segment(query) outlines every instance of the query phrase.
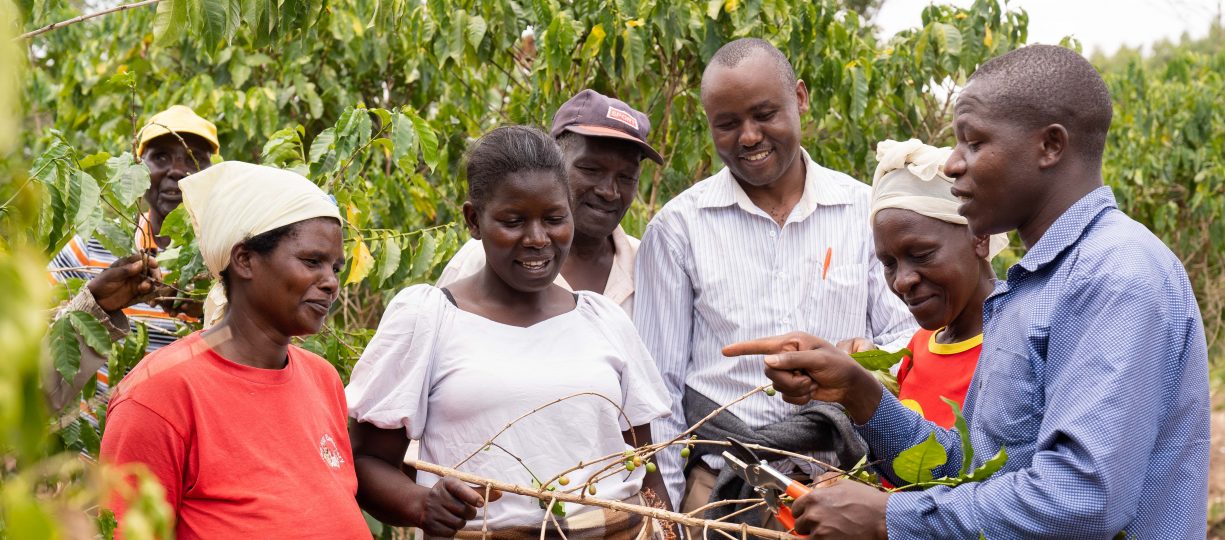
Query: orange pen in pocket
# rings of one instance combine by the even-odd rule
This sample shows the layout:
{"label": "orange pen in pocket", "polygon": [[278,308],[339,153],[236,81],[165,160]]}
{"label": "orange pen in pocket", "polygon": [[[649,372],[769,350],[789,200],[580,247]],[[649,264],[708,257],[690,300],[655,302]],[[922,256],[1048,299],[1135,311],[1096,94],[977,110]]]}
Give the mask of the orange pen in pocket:
{"label": "orange pen in pocket", "polygon": [[826,251],[821,275],[821,279],[825,280],[831,263],[832,253],[832,247],[827,247]]}

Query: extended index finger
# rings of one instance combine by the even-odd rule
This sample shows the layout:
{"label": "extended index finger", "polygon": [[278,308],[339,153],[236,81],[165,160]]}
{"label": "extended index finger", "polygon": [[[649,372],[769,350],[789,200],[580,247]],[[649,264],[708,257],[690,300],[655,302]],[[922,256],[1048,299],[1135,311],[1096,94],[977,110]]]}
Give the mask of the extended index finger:
{"label": "extended index finger", "polygon": [[812,349],[822,346],[825,342],[819,338],[802,332],[792,332],[781,336],[768,337],[734,343],[726,346],[722,350],[722,355],[730,357],[755,354],[764,354],[768,355]]}

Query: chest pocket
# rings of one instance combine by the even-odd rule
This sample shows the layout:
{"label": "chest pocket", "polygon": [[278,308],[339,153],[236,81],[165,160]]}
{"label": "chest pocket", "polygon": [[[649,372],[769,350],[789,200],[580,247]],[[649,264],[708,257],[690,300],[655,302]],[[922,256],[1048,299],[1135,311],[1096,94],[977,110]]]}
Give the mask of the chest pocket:
{"label": "chest pocket", "polygon": [[823,279],[819,265],[816,274],[810,280],[813,285],[815,303],[820,306],[822,311],[856,317],[861,320],[865,318],[868,287],[868,264],[861,262],[830,267]]}
{"label": "chest pocket", "polygon": [[1022,449],[1035,443],[1044,411],[1044,396],[1040,388],[1041,379],[1028,355],[1017,353],[997,347],[991,350],[991,355],[981,358],[977,369],[984,374],[979,381],[978,401],[973,422],[992,443],[991,447],[1000,444],[1007,446],[1010,454],[1020,454]]}

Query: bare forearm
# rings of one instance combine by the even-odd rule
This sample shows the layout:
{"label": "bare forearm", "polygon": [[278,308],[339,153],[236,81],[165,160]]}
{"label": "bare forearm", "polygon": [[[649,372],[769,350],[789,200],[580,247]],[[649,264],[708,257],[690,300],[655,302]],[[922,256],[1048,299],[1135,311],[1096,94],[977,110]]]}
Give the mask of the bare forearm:
{"label": "bare forearm", "polygon": [[381,459],[367,456],[355,456],[355,466],[358,483],[357,501],[362,508],[381,522],[395,526],[420,526],[424,519],[424,502],[429,490],[419,485],[397,468]]}

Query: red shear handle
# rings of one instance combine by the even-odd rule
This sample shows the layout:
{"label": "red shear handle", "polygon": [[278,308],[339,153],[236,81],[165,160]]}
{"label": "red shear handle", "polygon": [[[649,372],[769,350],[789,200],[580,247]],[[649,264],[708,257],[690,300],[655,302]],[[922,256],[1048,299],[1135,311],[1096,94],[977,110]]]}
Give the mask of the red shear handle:
{"label": "red shear handle", "polygon": [[[787,529],[787,531],[794,534],[795,519],[791,512],[789,505],[781,505],[776,517]],[[789,485],[786,491],[786,495],[794,499],[798,499],[812,491],[812,489],[797,481],[793,481]]]}

